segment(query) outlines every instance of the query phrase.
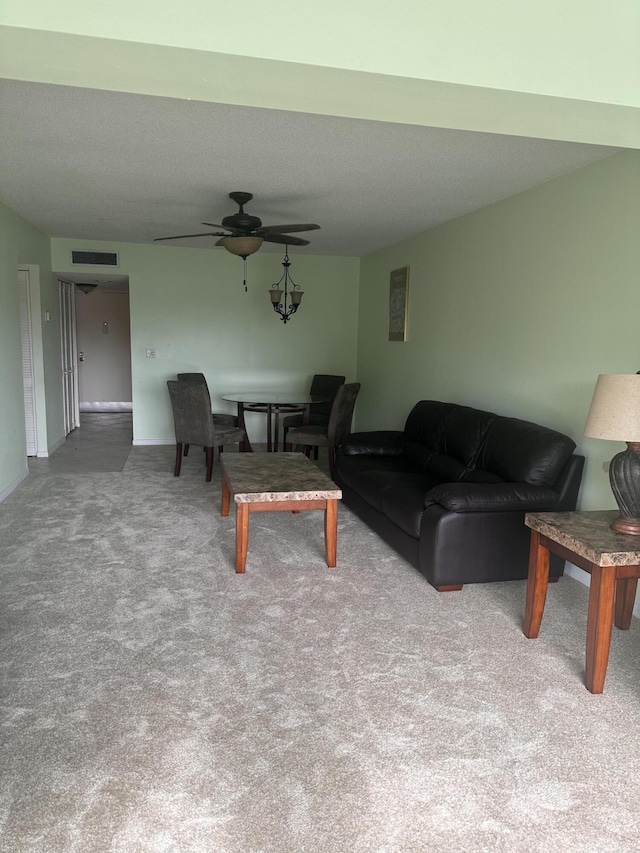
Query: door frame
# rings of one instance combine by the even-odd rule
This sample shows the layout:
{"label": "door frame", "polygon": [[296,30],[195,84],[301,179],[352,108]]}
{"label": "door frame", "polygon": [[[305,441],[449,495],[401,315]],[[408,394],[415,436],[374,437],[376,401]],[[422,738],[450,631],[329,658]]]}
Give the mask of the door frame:
{"label": "door frame", "polygon": [[20,287],[19,273],[24,272],[27,276],[27,304],[29,315],[29,322],[31,337],[31,345],[33,380],[33,398],[35,426],[36,457],[49,457],[47,430],[47,421],[44,364],[43,333],[42,324],[40,320],[42,316],[40,286],[40,269],[38,264],[18,264],[17,271],[17,286]]}
{"label": "door frame", "polygon": [[78,378],[78,360],[76,314],[75,305],[75,285],[59,277],[58,284],[60,315],[61,356],[63,411],[65,436],[80,425]]}

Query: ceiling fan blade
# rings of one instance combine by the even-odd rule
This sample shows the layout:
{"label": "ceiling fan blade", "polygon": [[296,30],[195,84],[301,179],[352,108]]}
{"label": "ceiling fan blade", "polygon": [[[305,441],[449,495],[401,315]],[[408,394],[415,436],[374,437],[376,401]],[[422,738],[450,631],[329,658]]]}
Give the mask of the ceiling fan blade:
{"label": "ceiling fan blade", "polygon": [[205,233],[177,235],[173,236],[158,238],[154,238],[154,242],[166,240],[180,239],[193,237],[212,236],[223,236],[223,232],[205,232]]}
{"label": "ceiling fan blade", "polygon": [[[233,234],[245,234],[246,232],[242,229],[237,228],[230,226],[226,226],[210,223],[202,222],[201,224],[217,228],[224,228],[228,231],[233,232]],[[227,236],[233,236],[231,234]]]}
{"label": "ceiling fan blade", "polygon": [[280,244],[301,246],[310,244],[308,240],[284,234],[283,235],[277,234],[267,234],[265,235],[259,234],[259,236],[263,236],[264,242],[278,243]]}
{"label": "ceiling fan blade", "polygon": [[313,230],[317,230],[321,227],[316,224],[291,224],[287,225],[264,226],[256,230],[269,234],[274,234],[298,232]]}

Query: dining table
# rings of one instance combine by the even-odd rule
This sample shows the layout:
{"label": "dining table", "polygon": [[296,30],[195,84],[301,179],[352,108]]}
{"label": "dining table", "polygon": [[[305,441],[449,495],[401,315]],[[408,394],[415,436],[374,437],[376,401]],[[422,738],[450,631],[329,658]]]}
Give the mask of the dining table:
{"label": "dining table", "polygon": [[240,444],[240,449],[244,451],[252,451],[245,424],[245,412],[267,414],[267,452],[277,452],[279,441],[279,416],[298,413],[302,414],[304,424],[309,423],[310,408],[312,404],[326,402],[330,399],[325,396],[311,395],[305,392],[293,392],[289,390],[275,390],[270,391],[246,391],[235,393],[227,393],[220,395],[224,401],[237,403],[238,427],[244,430],[247,436],[246,441]]}

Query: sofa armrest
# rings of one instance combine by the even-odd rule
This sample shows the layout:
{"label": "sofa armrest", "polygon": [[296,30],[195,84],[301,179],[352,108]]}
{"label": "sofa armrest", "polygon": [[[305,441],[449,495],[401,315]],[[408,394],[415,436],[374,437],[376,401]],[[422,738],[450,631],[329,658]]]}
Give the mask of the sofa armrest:
{"label": "sofa armrest", "polygon": [[478,484],[461,483],[446,483],[433,487],[425,496],[425,505],[438,504],[453,512],[470,512],[493,511],[498,512],[527,511],[540,511],[553,510],[558,504],[559,496],[557,492],[547,487],[522,483]]}
{"label": "sofa armrest", "polygon": [[352,433],[344,437],[340,451],[345,455],[360,455],[397,456],[401,455],[404,442],[404,433],[400,431],[379,431]]}

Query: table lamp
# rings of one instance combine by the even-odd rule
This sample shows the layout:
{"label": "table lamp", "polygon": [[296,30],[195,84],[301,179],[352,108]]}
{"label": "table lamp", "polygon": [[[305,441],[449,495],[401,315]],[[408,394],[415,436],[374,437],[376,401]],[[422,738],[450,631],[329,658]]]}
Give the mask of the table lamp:
{"label": "table lamp", "polygon": [[603,374],[598,377],[585,428],[584,434],[589,437],[627,442],[627,449],[613,456],[609,468],[610,484],[621,514],[610,526],[617,533],[640,535],[640,374]]}

